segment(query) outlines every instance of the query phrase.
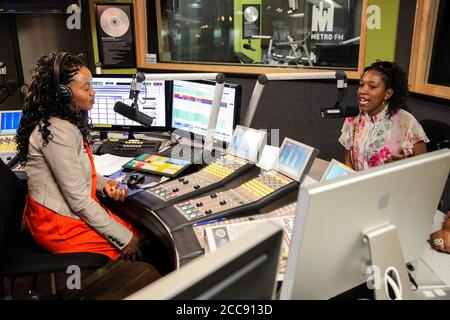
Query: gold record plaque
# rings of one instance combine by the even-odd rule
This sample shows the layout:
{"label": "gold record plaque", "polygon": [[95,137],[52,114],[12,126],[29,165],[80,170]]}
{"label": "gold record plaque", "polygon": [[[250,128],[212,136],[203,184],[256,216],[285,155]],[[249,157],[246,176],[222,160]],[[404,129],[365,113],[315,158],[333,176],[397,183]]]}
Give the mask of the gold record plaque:
{"label": "gold record plaque", "polygon": [[243,34],[243,38],[246,39],[250,38],[253,35],[260,35],[260,5],[242,5],[242,18]]}
{"label": "gold record plaque", "polygon": [[126,13],[122,9],[116,8],[108,8],[101,14],[100,19],[100,25],[103,31],[108,35],[112,37],[120,37],[124,35],[128,30],[130,26],[130,21]]}
{"label": "gold record plaque", "polygon": [[252,23],[256,21],[257,20],[259,16],[259,12],[257,8],[253,6],[249,6],[245,8],[244,13],[244,19],[248,22]]}
{"label": "gold record plaque", "polygon": [[135,59],[135,45],[133,25],[132,4],[96,4],[96,20],[97,34],[99,49],[100,60],[103,68],[133,68],[136,66]]}

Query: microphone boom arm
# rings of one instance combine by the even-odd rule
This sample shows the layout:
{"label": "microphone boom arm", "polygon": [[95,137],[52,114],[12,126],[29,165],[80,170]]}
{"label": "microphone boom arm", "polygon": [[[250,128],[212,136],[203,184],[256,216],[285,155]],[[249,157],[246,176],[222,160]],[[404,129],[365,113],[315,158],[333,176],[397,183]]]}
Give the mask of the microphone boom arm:
{"label": "microphone boom arm", "polygon": [[342,91],[347,87],[347,78],[345,72],[338,71],[336,72],[321,72],[299,73],[279,73],[265,74],[259,75],[253,91],[251,97],[244,119],[241,124],[244,126],[250,127],[254,116],[258,107],[259,102],[264,88],[267,83],[271,80],[301,80],[324,79],[337,79],[338,96],[338,100],[341,101],[343,95]]}
{"label": "microphone boom arm", "polygon": [[225,75],[222,73],[179,73],[181,74],[173,73],[167,74],[145,74],[145,80],[149,81],[160,80],[214,80],[216,83],[213,96],[213,100],[210,113],[208,119],[208,124],[207,133],[205,139],[204,149],[211,151],[213,148],[214,139],[221,100],[223,93],[224,86],[225,82]]}

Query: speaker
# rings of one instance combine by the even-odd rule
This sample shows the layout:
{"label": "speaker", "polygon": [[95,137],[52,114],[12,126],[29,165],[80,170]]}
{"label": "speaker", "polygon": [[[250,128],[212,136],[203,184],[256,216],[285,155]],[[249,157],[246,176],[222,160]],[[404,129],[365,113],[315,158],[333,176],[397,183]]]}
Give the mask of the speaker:
{"label": "speaker", "polygon": [[71,89],[65,85],[61,84],[60,81],[60,71],[63,65],[64,61],[68,54],[67,52],[62,52],[57,55],[54,62],[53,71],[53,78],[54,82],[57,92],[57,101],[64,106],[68,105],[71,101],[73,97]]}

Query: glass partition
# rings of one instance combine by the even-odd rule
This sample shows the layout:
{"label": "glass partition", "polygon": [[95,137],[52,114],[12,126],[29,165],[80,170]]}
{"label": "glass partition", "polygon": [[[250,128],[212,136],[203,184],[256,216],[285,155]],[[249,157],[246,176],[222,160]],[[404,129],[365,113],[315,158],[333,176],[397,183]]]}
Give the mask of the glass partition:
{"label": "glass partition", "polygon": [[446,31],[450,10],[449,0],[417,0],[415,23],[413,37],[409,75],[409,79],[410,91],[442,98],[446,99],[450,99],[450,83],[448,58],[450,51],[450,43],[447,31]]}
{"label": "glass partition", "polygon": [[226,64],[246,66],[294,68],[302,67],[358,70],[363,0],[250,0],[244,1],[234,0],[160,0],[158,19],[159,56],[158,62],[163,63]]}
{"label": "glass partition", "polygon": [[440,0],[437,8],[437,12],[435,32],[433,47],[431,57],[428,81],[431,84],[450,87],[450,64],[447,62],[450,54],[450,38],[447,32],[448,24],[450,21],[450,0]]}

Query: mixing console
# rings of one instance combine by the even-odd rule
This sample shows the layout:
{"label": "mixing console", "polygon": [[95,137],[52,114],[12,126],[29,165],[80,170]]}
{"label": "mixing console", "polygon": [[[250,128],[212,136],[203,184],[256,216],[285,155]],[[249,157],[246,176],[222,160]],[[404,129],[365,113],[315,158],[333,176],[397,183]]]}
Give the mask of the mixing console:
{"label": "mixing console", "polygon": [[191,199],[196,196],[218,188],[245,172],[252,168],[257,159],[258,154],[264,145],[264,140],[266,132],[237,125],[233,135],[232,140],[225,154],[221,156],[212,163],[197,172],[178,179],[162,183],[147,190],[140,194],[140,198],[144,200],[146,207],[156,210],[175,204],[186,199]]}
{"label": "mixing console", "polygon": [[194,226],[193,230],[199,243],[202,248],[205,248],[205,228],[208,227],[221,226],[225,226],[229,224],[234,224],[243,222],[247,222],[264,220],[284,217],[290,220],[289,224],[285,224],[291,226],[291,229],[286,231],[292,231],[293,224],[295,219],[297,204],[295,201],[282,207],[264,214],[260,214],[249,216],[230,219],[225,220],[208,224],[205,224]]}
{"label": "mixing console", "polygon": [[128,157],[136,157],[142,154],[147,153],[157,153],[161,141],[152,141],[136,139],[109,139],[101,143],[95,141],[91,146],[92,152],[95,154],[112,154],[117,156]]}
{"label": "mixing console", "polygon": [[263,171],[256,177],[232,189],[213,193],[208,195],[178,203],[172,206],[154,210],[159,217],[176,225],[171,230],[176,231],[189,226],[221,220],[228,218],[247,215],[260,209],[288,194],[293,191],[297,190],[304,177],[309,170],[319,150],[290,139],[285,138],[277,157],[278,160],[275,166],[276,170]]}
{"label": "mixing console", "polygon": [[12,135],[8,135],[6,136],[0,136],[0,157],[6,165],[7,164],[17,155],[17,145],[14,138],[16,136]]}
{"label": "mixing console", "polygon": [[228,154],[222,156],[212,163],[203,168],[199,171],[177,179],[164,182],[145,191],[146,206],[155,209],[170,205],[214,189],[231,180],[235,177],[252,168],[254,166],[246,160]]}
{"label": "mixing console", "polygon": [[262,173],[255,178],[233,189],[215,193],[205,196],[180,203],[174,206],[178,212],[182,214],[188,221],[195,221],[200,222],[204,220],[216,219],[225,216],[228,211],[239,207],[239,212],[230,211],[230,216],[234,213],[243,213],[243,206],[256,202],[262,199],[266,198],[268,203],[273,201],[289,192],[298,188],[298,183],[274,170],[270,170]]}

